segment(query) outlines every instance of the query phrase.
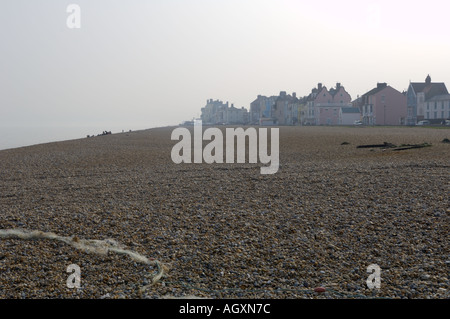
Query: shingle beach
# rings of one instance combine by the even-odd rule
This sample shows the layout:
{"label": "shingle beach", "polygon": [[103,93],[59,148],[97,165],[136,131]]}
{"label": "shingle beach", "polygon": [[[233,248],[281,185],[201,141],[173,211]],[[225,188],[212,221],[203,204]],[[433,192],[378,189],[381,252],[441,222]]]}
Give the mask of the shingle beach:
{"label": "shingle beach", "polygon": [[[171,140],[172,127],[167,127],[66,141],[0,151],[0,230],[16,229],[49,232],[76,240],[107,240],[164,265],[164,277],[150,286],[156,267],[140,263],[127,255],[110,252],[104,255],[91,253],[57,240],[39,239],[0,238],[0,298],[181,298],[185,297],[222,298],[449,298],[450,144],[442,142],[450,136],[449,128],[395,127],[280,127],[280,169],[275,175],[260,175],[260,164],[173,164],[170,151],[177,142]],[[367,287],[367,267],[374,264],[380,267],[381,286],[378,290]],[[77,264],[81,272],[81,288],[69,288],[67,266]],[[358,148],[359,145],[382,144],[386,142],[397,146],[428,143],[431,147],[402,150],[386,147]],[[315,292],[316,287],[324,287],[325,292]]]}

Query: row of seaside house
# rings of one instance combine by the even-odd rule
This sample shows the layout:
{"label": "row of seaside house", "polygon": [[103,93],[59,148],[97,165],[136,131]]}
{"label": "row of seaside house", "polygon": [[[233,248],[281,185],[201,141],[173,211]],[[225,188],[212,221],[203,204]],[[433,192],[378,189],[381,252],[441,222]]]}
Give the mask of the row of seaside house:
{"label": "row of seaside house", "polygon": [[218,100],[209,99],[205,107],[201,109],[201,121],[206,124],[255,125],[352,125],[359,120],[366,125],[414,125],[423,120],[427,120],[432,124],[441,124],[450,118],[450,95],[444,83],[431,81],[429,74],[423,82],[411,82],[407,91],[401,92],[385,83],[377,83],[376,87],[353,100],[350,95],[340,83],[329,89],[321,83],[311,90],[310,95],[299,98],[296,93],[288,94],[283,90],[278,96],[265,96],[259,95],[250,105],[250,111],[243,107],[238,108]]}

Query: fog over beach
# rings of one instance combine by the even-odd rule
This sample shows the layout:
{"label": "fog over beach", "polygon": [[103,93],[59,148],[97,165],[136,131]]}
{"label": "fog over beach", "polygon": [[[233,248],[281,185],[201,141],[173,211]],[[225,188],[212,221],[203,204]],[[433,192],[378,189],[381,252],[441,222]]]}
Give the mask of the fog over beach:
{"label": "fog over beach", "polygon": [[24,127],[0,127],[0,150],[22,147],[45,143],[85,138],[85,137],[100,134],[106,130],[116,133],[127,132],[152,128],[146,126],[142,127],[118,126],[114,126],[108,125],[102,126],[87,127]]}

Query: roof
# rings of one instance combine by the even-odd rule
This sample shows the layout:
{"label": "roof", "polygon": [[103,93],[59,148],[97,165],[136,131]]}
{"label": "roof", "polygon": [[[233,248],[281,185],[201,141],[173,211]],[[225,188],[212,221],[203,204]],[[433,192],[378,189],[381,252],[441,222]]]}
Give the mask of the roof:
{"label": "roof", "polygon": [[428,100],[438,95],[445,95],[449,94],[449,93],[445,85],[445,83],[431,83],[421,82],[417,83],[410,83],[416,94],[421,92],[425,93],[425,99]]}
{"label": "roof", "polygon": [[373,89],[369,91],[360,97],[362,97],[374,95],[388,87],[386,83],[378,83],[376,88]]}
{"label": "roof", "polygon": [[281,94],[276,98],[276,102],[281,101],[298,102],[299,99],[296,97],[289,95],[290,94],[282,95]]}
{"label": "roof", "polygon": [[360,109],[359,108],[349,107],[343,107],[342,109],[341,107],[342,113],[360,113]]}
{"label": "roof", "polygon": [[319,83],[319,87],[317,88],[313,88],[308,96],[304,97],[305,101],[313,101],[321,94],[323,90],[326,90],[334,99],[334,97],[342,88],[346,93],[345,87],[340,84],[342,83],[337,83],[336,86],[336,88],[331,88],[328,90],[326,86]]}

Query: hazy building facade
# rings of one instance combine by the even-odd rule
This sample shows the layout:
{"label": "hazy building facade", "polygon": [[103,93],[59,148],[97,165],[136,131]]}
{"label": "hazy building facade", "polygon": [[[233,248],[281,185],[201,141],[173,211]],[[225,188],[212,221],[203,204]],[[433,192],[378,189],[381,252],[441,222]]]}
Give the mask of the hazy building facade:
{"label": "hazy building facade", "polygon": [[433,97],[426,101],[424,116],[424,120],[429,120],[433,124],[437,124],[441,123],[450,118],[450,94],[443,95],[437,95]]}
{"label": "hazy building facade", "polygon": [[247,124],[249,119],[248,110],[243,107],[239,109],[240,108],[235,108],[232,103],[230,107],[228,102],[224,103],[219,100],[208,99],[206,106],[201,109],[201,117],[202,121],[205,125],[226,124],[232,124],[241,125]]}
{"label": "hazy building facade", "polygon": [[268,97],[260,95],[250,105],[250,123],[261,125],[296,125],[299,120],[299,100],[296,95],[296,93],[292,93],[292,95],[287,94],[285,91],[281,91],[278,96],[272,96]]}
{"label": "hazy building facade", "polygon": [[248,123],[248,110],[243,107],[241,108],[237,108],[232,104],[231,103],[231,107],[227,108],[224,109],[224,123],[227,124],[238,125],[242,124],[244,125]]}
{"label": "hazy building facade", "polygon": [[359,108],[362,116],[362,123],[365,125],[403,125],[406,123],[407,109],[407,100],[406,95],[386,84],[388,83],[377,83],[377,87],[369,91],[353,102],[354,106]]}
{"label": "hazy building facade", "polygon": [[222,110],[223,108],[227,108],[228,106],[228,102],[224,103],[222,101],[218,100],[208,99],[205,107],[201,109],[201,117],[202,121],[205,125],[210,124],[216,124],[220,122],[222,117],[223,117]]}
{"label": "hazy building facade", "polygon": [[340,120],[341,108],[351,108],[352,106],[350,95],[340,83],[337,83],[335,88],[328,89],[319,82],[317,88],[313,88],[310,94],[306,99],[306,106],[304,110],[304,116],[302,119],[302,125],[340,125]]}
{"label": "hazy building facade", "polygon": [[410,82],[407,93],[407,112],[406,125],[415,125],[419,121],[424,119],[426,115],[426,103],[432,99],[436,96],[443,95],[448,95],[449,93],[444,83],[433,83],[430,76],[428,75],[424,82]]}
{"label": "hazy building facade", "polygon": [[253,101],[250,105],[249,119],[249,123],[253,125],[261,125],[261,122],[267,123],[271,123],[275,122],[273,115],[273,111],[277,97],[275,96],[268,97],[266,96],[258,95],[256,100]]}
{"label": "hazy building facade", "polygon": [[299,100],[296,96],[296,92],[291,95],[287,94],[285,91],[281,91],[275,102],[273,113],[273,117],[278,125],[296,125],[298,122],[298,112]]}

